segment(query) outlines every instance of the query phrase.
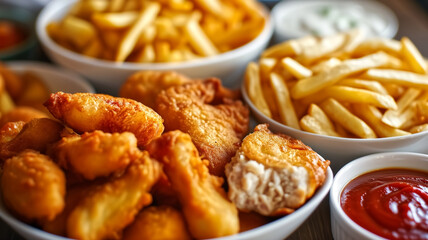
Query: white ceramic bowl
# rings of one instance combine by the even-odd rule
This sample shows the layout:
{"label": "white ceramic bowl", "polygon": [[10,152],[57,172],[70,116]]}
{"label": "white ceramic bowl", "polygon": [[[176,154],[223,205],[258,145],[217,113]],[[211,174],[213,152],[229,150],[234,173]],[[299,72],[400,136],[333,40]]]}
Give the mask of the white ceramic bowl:
{"label": "white ceramic bowl", "polygon": [[95,93],[95,91],[91,84],[90,84],[79,75],[66,69],[48,64],[47,63],[28,61],[9,61],[11,62],[6,62],[7,66],[13,71],[19,74],[21,74],[28,71],[33,73],[40,77],[43,82],[44,82],[51,92],[56,92],[61,91],[70,93],[85,92]]}
{"label": "white ceramic bowl", "polygon": [[184,74],[192,78],[200,78],[217,77],[223,80],[223,85],[230,87],[239,87],[240,81],[246,66],[249,62],[256,59],[266,47],[269,42],[273,32],[273,24],[270,18],[270,13],[265,8],[266,23],[262,31],[259,36],[247,44],[231,51],[214,56],[193,61],[178,63],[155,63],[151,64],[137,63],[119,63],[86,57],[82,55],[68,50],[60,46],[49,37],[46,31],[46,25],[51,22],[60,20],[77,0],[56,0],[47,4],[39,14],[36,24],[36,33],[43,48],[52,61],[69,69],[76,71],[90,80],[98,91],[116,95],[118,90],[124,81],[133,73],[140,70],[173,70]]}
{"label": "white ceramic bowl", "polygon": [[[262,239],[277,240],[281,240],[292,234],[314,211],[318,207],[329,191],[333,181],[333,175],[332,171],[329,167],[327,170],[327,176],[325,182],[305,204],[294,212],[293,213],[278,219],[262,226],[235,235],[219,238],[215,238],[215,240],[257,240]],[[0,194],[0,217],[18,233],[26,239],[39,240],[70,240],[70,239],[51,234],[17,220],[13,215],[11,215],[5,207]]]}
{"label": "white ceramic bowl", "polygon": [[[376,36],[388,38],[393,38],[398,30],[398,20],[394,12],[384,5],[376,1],[362,1],[350,0],[346,1],[334,0],[308,0],[306,1],[282,1],[275,5],[272,10],[272,17],[275,25],[274,38],[275,43],[282,42],[291,39],[303,37],[309,34],[316,34],[321,36],[330,35],[341,30],[345,30],[354,27],[353,24],[366,29],[369,36]],[[318,12],[325,7],[330,7],[330,13],[324,12],[324,16],[319,17]]]}
{"label": "white ceramic bowl", "polygon": [[428,171],[428,155],[415,153],[403,152],[391,152],[387,153],[380,153],[369,155],[356,159],[345,166],[335,175],[333,184],[330,193],[330,202],[331,222],[332,234],[335,239],[360,240],[370,239],[371,240],[379,240],[384,239],[366,230],[351,220],[342,209],[340,205],[340,196],[344,187],[353,179],[365,173],[380,169],[389,168],[399,168],[412,169],[422,171]]}
{"label": "white ceramic bowl", "polygon": [[428,154],[428,149],[427,145],[428,139],[428,131],[413,134],[405,136],[382,138],[369,139],[349,138],[327,136],[308,132],[287,126],[268,117],[258,110],[250,100],[245,90],[244,83],[241,90],[244,100],[249,106],[257,122],[262,123],[268,123],[271,130],[275,132],[280,132],[289,135],[302,141],[323,157],[331,161],[331,167],[333,172],[337,172],[340,168],[353,159],[369,154],[383,152],[400,152],[398,151],[424,153]]}

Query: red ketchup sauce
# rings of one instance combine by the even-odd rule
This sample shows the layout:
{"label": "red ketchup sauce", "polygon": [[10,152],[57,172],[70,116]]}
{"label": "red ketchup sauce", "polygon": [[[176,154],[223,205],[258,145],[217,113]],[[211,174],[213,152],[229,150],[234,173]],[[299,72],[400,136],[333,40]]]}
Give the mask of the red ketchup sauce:
{"label": "red ketchup sauce", "polygon": [[340,202],[343,210],[352,220],[362,227],[375,234],[388,239],[428,239],[428,173],[414,170],[402,169],[383,169],[364,174],[354,179],[349,183],[345,187],[341,194]]}

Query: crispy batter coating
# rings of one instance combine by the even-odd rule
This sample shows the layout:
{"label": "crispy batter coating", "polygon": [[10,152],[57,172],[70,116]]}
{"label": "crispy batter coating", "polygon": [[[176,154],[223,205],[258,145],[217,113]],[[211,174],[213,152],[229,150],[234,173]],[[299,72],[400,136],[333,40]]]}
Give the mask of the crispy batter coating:
{"label": "crispy batter coating", "polygon": [[95,179],[96,177],[107,176],[113,173],[120,173],[136,158],[140,156],[139,150],[137,146],[137,140],[133,134],[129,132],[117,133],[110,134],[98,130],[74,136],[62,138],[51,151],[55,159],[62,168],[72,171],[81,175],[86,179],[91,180]]}
{"label": "crispy batter coating", "polygon": [[125,229],[122,240],[142,240],[140,239],[149,240],[188,240],[192,239],[188,232],[184,218],[181,212],[170,206],[162,206],[152,206],[142,210],[137,216],[133,223]]}
{"label": "crispy batter coating", "polygon": [[239,92],[232,91],[223,87],[219,79],[212,78],[204,81],[195,81],[180,86],[172,87],[158,95],[156,111],[165,119],[165,126],[166,130],[180,130],[190,135],[201,156],[209,160],[209,167],[210,173],[220,176],[224,175],[224,167],[235,153],[239,146],[240,141],[248,131],[249,121],[249,110],[239,99]]}
{"label": "crispy batter coating", "polygon": [[13,109],[5,114],[1,116],[0,123],[0,127],[7,123],[8,122],[12,122],[21,121],[28,122],[33,119],[36,118],[48,118],[49,116],[43,112],[35,108],[26,106],[18,106]]}
{"label": "crispy batter coating", "polygon": [[261,124],[256,127],[254,132],[245,137],[240,148],[227,166],[225,171],[229,186],[228,197],[235,203],[239,210],[244,211],[254,211],[266,216],[275,216],[289,214],[304,204],[308,198],[312,197],[316,189],[323,184],[327,174],[327,169],[330,163],[328,160],[323,161],[318,154],[299,140],[295,139],[283,134],[275,134],[269,131],[267,124]]}
{"label": "crispy batter coating", "polygon": [[124,97],[136,100],[151,108],[155,108],[156,98],[161,91],[173,86],[177,86],[192,81],[192,80],[183,75],[176,72],[170,71],[163,72],[161,71],[140,71],[130,76],[122,86],[119,93],[119,97]]}
{"label": "crispy batter coating", "polygon": [[71,212],[84,197],[93,190],[96,185],[92,182],[88,183],[77,185],[72,186],[74,187],[67,187],[65,199],[65,206],[62,212],[55,217],[54,219],[40,222],[40,224],[43,230],[48,232],[54,234],[62,236],[66,236],[66,225],[68,217]]}
{"label": "crispy batter coating", "polygon": [[275,134],[269,131],[267,124],[261,124],[256,127],[254,133],[247,136],[241,147],[242,150],[248,158],[253,159],[269,167],[282,167],[290,165],[304,167],[309,173],[309,190],[308,195],[312,196],[315,191],[324,181],[326,177],[326,171],[331,162],[327,160],[323,161],[316,152],[299,140],[293,138],[284,134]]}
{"label": "crispy batter coating", "polygon": [[64,127],[62,124],[57,121],[47,118],[35,118],[24,125],[21,131],[14,138],[9,141],[5,143],[0,145],[0,160],[3,159],[4,160],[11,157],[16,155],[20,152],[26,149],[32,149],[44,153],[48,145],[57,141],[60,140],[60,134]]}
{"label": "crispy batter coating", "polygon": [[67,233],[68,237],[84,240],[118,238],[125,227],[133,221],[135,217],[142,207],[151,203],[152,199],[149,191],[159,177],[161,172],[161,164],[151,159],[147,152],[141,152],[141,157],[133,162],[127,169],[123,175],[99,186],[80,201],[70,214],[67,221]]}
{"label": "crispy batter coating", "polygon": [[178,196],[191,235],[197,239],[214,238],[238,233],[239,229],[239,223],[238,212],[234,204],[230,202],[227,198],[224,190],[221,186],[223,182],[223,178],[210,175],[207,167],[198,154],[198,152],[189,134],[177,130],[175,131],[167,132],[147,146],[147,149],[152,156],[164,164],[164,170]]}
{"label": "crispy batter coating", "polygon": [[24,221],[38,221],[51,220],[63,210],[65,203],[64,199],[65,193],[65,176],[61,169],[47,156],[32,150],[25,150],[18,155],[5,161],[3,168],[3,173],[1,177],[1,188],[4,202],[7,207]]}
{"label": "crispy batter coating", "polygon": [[154,110],[134,100],[114,97],[102,94],[82,93],[69,94],[69,93],[58,92],[51,95],[49,99],[44,104],[55,118],[59,119],[71,128],[80,133],[98,130],[111,133],[118,132],[132,132],[137,138],[139,146],[144,146],[153,139],[161,135],[164,129],[163,120]]}

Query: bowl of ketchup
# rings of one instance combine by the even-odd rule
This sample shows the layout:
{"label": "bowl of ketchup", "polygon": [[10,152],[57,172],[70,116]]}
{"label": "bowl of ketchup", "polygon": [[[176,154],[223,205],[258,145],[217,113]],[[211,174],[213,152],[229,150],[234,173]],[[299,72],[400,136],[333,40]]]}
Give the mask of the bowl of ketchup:
{"label": "bowl of ketchup", "polygon": [[29,58],[36,45],[36,40],[34,30],[34,24],[35,14],[32,12],[24,8],[7,4],[0,4],[0,60],[24,59]]}
{"label": "bowl of ketchup", "polygon": [[428,239],[428,155],[408,152],[389,152],[369,155],[353,160],[342,168],[335,176],[330,193],[331,226],[333,237],[337,239]]}

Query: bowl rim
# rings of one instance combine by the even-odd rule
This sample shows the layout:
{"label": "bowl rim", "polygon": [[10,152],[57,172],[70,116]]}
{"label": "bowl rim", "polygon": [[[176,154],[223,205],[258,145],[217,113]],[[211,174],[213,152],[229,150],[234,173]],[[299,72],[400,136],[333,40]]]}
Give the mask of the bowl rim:
{"label": "bowl rim", "polygon": [[398,142],[402,140],[416,139],[425,137],[428,138],[428,131],[424,131],[417,133],[413,133],[409,135],[389,137],[367,138],[351,138],[330,136],[313,133],[293,128],[279,122],[267,116],[260,111],[252,102],[247,94],[245,85],[245,81],[242,81],[241,88],[241,92],[244,100],[249,106],[252,111],[256,113],[256,115],[260,116],[268,123],[278,128],[284,128],[288,133],[293,134],[303,134],[307,135],[311,137],[318,138],[317,141],[323,141],[327,140],[333,142],[343,142],[355,144],[362,143],[366,143],[370,144],[381,143],[383,144],[388,143],[393,143]]}
{"label": "bowl rim", "polygon": [[[336,0],[324,0],[320,1],[316,0],[307,0],[305,1],[281,1],[275,5],[272,9],[272,17],[277,27],[282,20],[282,18],[285,14],[298,9],[304,9],[308,7],[317,6],[322,6],[326,4],[339,4],[340,6],[344,6],[354,4],[358,4],[366,10],[368,9],[371,12],[381,16],[387,22],[387,26],[385,28],[380,34],[379,36],[387,37],[392,38],[398,33],[399,23],[397,15],[386,5],[380,2],[372,0],[361,1],[353,0],[344,1]],[[276,26],[275,28],[275,33],[283,38],[297,38],[305,36],[303,35],[287,34],[287,31],[280,31]]]}
{"label": "bowl rim", "polygon": [[[48,80],[44,81],[43,73],[48,73],[53,75],[64,76],[69,82],[73,82],[75,84],[80,88],[85,89],[89,93],[94,93],[96,92],[93,86],[79,75],[71,71],[60,66],[50,64],[43,62],[34,61],[26,60],[13,60],[5,62],[6,66],[7,66],[13,70],[16,70],[21,68],[25,71],[29,71],[37,73],[41,73],[41,80],[45,82],[48,86],[47,87],[49,88]],[[17,70],[20,71],[22,70]]]}
{"label": "bowl rim", "polygon": [[[282,228],[285,223],[292,221],[297,218],[304,218],[303,223],[321,203],[328,194],[333,183],[334,174],[329,166],[327,169],[327,175],[323,184],[319,187],[311,198],[305,202],[305,204],[292,213],[253,229],[229,236],[214,238],[211,240],[221,240],[244,239],[251,238],[249,237],[263,236],[268,233]],[[69,238],[53,234],[42,230],[19,220],[10,213],[6,208],[2,199],[1,192],[0,193],[0,218],[4,220],[9,225],[19,234],[22,235],[21,231],[26,234],[34,235],[42,239],[63,240],[72,240]],[[318,155],[322,160],[326,160],[322,156]]]}
{"label": "bowl rim", "polygon": [[[331,216],[331,220],[333,221],[333,212],[337,214],[338,219],[335,220],[346,227],[356,231],[367,239],[375,239],[379,240],[385,239],[367,230],[356,223],[345,213],[340,205],[340,196],[346,185],[357,177],[373,171],[391,168],[395,168],[415,170],[428,172],[428,168],[421,170],[414,166],[401,164],[396,164],[405,161],[407,161],[410,156],[412,161],[428,163],[428,154],[409,152],[381,152],[367,155],[357,158],[343,166],[335,175],[332,186],[330,190],[329,196]],[[374,160],[382,161],[381,167],[372,167],[367,170],[360,169],[359,166],[370,166]],[[345,182],[343,178],[347,176],[351,179]],[[389,161],[383,161],[385,157]]]}
{"label": "bowl rim", "polygon": [[45,48],[49,48],[56,53],[67,59],[71,59],[75,61],[81,61],[82,63],[99,67],[118,67],[127,70],[133,70],[141,68],[148,68],[154,70],[165,70],[173,68],[177,70],[189,68],[194,68],[226,61],[234,59],[244,54],[254,47],[269,41],[273,34],[274,26],[272,17],[266,6],[260,3],[260,5],[265,21],[264,27],[257,37],[246,44],[233,50],[209,57],[198,58],[192,61],[168,63],[145,63],[123,62],[116,62],[95,58],[91,58],[64,48],[51,39],[48,35],[45,26],[51,21],[52,17],[56,16],[56,12],[67,11],[77,0],[56,0],[48,3],[40,12],[36,20],[36,34],[41,43]]}

